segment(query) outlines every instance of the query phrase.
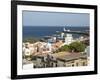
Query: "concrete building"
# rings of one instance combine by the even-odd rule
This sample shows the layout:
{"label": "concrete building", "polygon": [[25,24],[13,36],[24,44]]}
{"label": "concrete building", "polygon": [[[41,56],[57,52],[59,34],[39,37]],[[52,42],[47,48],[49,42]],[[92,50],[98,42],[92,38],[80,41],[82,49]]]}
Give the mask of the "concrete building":
{"label": "concrete building", "polygon": [[46,45],[46,50],[49,52],[53,51],[52,50],[51,42],[50,44],[49,41]]}
{"label": "concrete building", "polygon": [[64,37],[64,33],[62,31],[61,36],[62,40]]}
{"label": "concrete building", "polygon": [[33,44],[30,44],[32,43],[25,45],[27,46],[23,47],[23,51],[24,55],[32,55],[36,54],[41,53],[41,54],[46,52],[47,53],[51,52],[52,51],[52,47],[51,43],[47,42],[49,43],[43,42],[37,42]]}
{"label": "concrete building", "polygon": [[90,56],[90,46],[87,46],[84,52],[89,56]]}
{"label": "concrete building", "polygon": [[54,57],[48,54],[43,54],[41,55],[37,55],[36,58],[34,65],[35,68],[39,68],[52,67],[57,67],[57,62],[55,58],[52,58]]}
{"label": "concrete building", "polygon": [[37,55],[36,58],[34,65],[35,68],[40,68],[53,67],[72,67],[83,66],[87,66],[88,64],[88,56],[85,54],[78,53],[74,53],[72,54],[61,56],[56,56],[58,57],[51,55],[47,54]]}
{"label": "concrete building", "polygon": [[65,39],[65,44],[69,45],[69,44],[73,42],[73,39],[72,34],[66,34]]}
{"label": "concrete building", "polygon": [[72,67],[77,66],[75,67],[80,66],[87,66],[88,64],[88,59],[87,55],[82,54],[78,53],[73,53],[75,54],[71,54],[66,56],[61,57],[63,56],[57,58],[57,63],[58,67]]}

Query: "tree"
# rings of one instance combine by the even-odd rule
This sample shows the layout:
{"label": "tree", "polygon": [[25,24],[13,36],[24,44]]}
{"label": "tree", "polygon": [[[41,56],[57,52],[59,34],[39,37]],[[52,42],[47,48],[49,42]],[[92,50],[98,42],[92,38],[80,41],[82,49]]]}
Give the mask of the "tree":
{"label": "tree", "polygon": [[66,51],[70,51],[69,45],[65,45],[61,47],[57,50],[56,49],[56,53],[59,52]]}
{"label": "tree", "polygon": [[83,52],[85,50],[86,46],[84,43],[80,42],[74,42],[68,45],[65,45],[61,47],[57,50],[56,49],[56,53],[64,51],[73,52]]}
{"label": "tree", "polygon": [[78,52],[83,52],[85,50],[86,46],[86,45],[81,42],[74,42],[69,45],[71,51]]}

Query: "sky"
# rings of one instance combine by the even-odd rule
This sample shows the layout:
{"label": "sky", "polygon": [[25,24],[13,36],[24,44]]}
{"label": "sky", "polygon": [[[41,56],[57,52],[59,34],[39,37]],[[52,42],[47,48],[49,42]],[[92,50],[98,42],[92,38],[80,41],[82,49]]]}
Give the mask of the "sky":
{"label": "sky", "polygon": [[41,11],[43,12],[35,11],[23,11],[23,17],[22,15],[23,21],[23,26],[34,26],[32,27],[37,26],[55,26],[59,27],[60,26],[80,26],[84,27],[85,26],[89,26],[90,19],[89,21],[90,18],[88,17],[90,17],[88,13],[74,13],[60,12],[45,12]]}

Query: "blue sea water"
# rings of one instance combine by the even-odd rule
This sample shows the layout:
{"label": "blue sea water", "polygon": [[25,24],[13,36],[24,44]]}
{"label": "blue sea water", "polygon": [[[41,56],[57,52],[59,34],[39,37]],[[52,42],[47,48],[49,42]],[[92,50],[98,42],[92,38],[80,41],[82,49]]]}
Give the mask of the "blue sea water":
{"label": "blue sea water", "polygon": [[23,38],[34,37],[39,37],[50,36],[57,33],[55,32],[58,31],[63,31],[63,28],[67,29],[65,30],[78,31],[84,31],[89,30],[89,27],[57,27],[53,26],[55,27],[46,26],[48,27],[44,26],[46,27],[40,26],[23,26]]}

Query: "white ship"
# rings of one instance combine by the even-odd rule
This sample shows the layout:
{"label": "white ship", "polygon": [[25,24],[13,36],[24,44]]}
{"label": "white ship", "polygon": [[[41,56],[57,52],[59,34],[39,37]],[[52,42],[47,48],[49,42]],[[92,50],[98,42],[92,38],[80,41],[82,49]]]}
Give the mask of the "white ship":
{"label": "white ship", "polygon": [[69,29],[67,30],[64,28],[63,27],[63,31],[69,31],[67,32],[71,31]]}

